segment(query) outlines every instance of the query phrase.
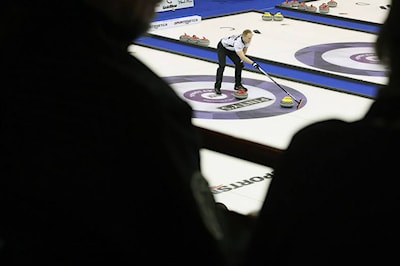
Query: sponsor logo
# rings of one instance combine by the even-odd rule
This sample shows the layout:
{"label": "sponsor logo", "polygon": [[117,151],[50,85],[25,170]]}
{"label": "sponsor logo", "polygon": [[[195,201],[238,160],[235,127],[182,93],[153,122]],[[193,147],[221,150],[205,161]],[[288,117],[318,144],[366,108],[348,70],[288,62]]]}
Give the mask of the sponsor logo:
{"label": "sponsor logo", "polygon": [[181,18],[166,20],[153,22],[150,24],[150,28],[149,31],[158,30],[168,28],[175,27],[183,25],[188,25],[195,24],[201,22],[202,19],[201,16],[200,16],[194,15],[196,16],[190,16]]}
{"label": "sponsor logo", "polygon": [[258,176],[252,177],[238,181],[228,184],[221,184],[214,186],[210,187],[211,192],[214,194],[218,194],[227,192],[245,187],[256,184],[262,182],[271,180],[273,176],[273,172],[269,173],[267,173],[263,176]]}

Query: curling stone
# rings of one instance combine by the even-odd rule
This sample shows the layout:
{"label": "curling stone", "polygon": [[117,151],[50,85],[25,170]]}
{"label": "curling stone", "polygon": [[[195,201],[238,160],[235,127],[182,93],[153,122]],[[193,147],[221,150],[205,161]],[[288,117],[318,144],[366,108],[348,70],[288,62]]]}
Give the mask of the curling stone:
{"label": "curling stone", "polygon": [[203,46],[209,46],[210,42],[207,38],[203,37],[202,38],[198,40],[197,44]]}
{"label": "curling stone", "polygon": [[262,16],[262,20],[267,21],[272,21],[273,19],[273,17],[270,12],[265,12]]}
{"label": "curling stone", "polygon": [[193,44],[198,44],[198,43],[200,39],[198,36],[194,35],[190,37],[187,42]]}
{"label": "curling stone", "polygon": [[291,3],[291,7],[294,8],[298,8],[299,4],[300,3],[296,0],[292,0]]}
{"label": "curling stone", "polygon": [[325,13],[323,14],[329,13],[329,6],[325,3],[321,4],[319,7],[319,12],[321,13]]}
{"label": "curling stone", "polygon": [[280,102],[280,106],[286,108],[290,108],[294,106],[294,102],[292,98],[293,97],[287,96],[286,96],[282,98]]}
{"label": "curling stone", "polygon": [[278,12],[274,14],[273,19],[275,21],[282,21],[284,17],[283,16],[280,12]]}
{"label": "curling stone", "polygon": [[299,10],[306,10],[306,6],[307,7],[305,3],[306,2],[300,2],[297,8]]}
{"label": "curling stone", "polygon": [[248,95],[247,91],[243,89],[238,89],[240,90],[235,90],[234,95],[235,98],[241,100],[245,99],[249,96]]}
{"label": "curling stone", "polygon": [[291,7],[292,5],[292,1],[286,0],[287,1],[282,2],[281,6],[286,7]]}
{"label": "curling stone", "polygon": [[336,7],[337,6],[337,2],[333,0],[331,0],[327,2],[327,5],[330,7]]}
{"label": "curling stone", "polygon": [[316,12],[317,10],[317,8],[313,5],[312,4],[309,6],[307,6],[305,10],[311,12]]}
{"label": "curling stone", "polygon": [[188,42],[191,37],[191,36],[185,33],[179,37],[179,40],[184,42]]}

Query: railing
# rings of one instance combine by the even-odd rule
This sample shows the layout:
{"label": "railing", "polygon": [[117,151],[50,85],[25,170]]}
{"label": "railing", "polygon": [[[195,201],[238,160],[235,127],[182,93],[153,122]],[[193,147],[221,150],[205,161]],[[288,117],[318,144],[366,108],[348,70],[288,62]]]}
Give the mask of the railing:
{"label": "railing", "polygon": [[210,150],[238,158],[255,163],[274,168],[279,156],[283,152],[280,149],[250,141],[238,138],[222,133],[200,127],[196,127],[199,132],[201,139],[201,148]]}

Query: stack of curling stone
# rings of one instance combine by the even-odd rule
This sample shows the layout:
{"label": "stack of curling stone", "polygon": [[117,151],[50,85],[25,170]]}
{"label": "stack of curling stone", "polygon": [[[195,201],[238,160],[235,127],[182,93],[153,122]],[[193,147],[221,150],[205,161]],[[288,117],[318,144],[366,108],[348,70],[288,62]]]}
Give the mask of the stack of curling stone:
{"label": "stack of curling stone", "polygon": [[291,96],[285,96],[281,99],[280,103],[280,106],[286,108],[290,108],[294,106],[294,102]]}
{"label": "stack of curling stone", "polygon": [[272,21],[273,19],[273,17],[270,12],[265,12],[262,16],[262,20],[267,21]]}
{"label": "stack of curling stone", "polygon": [[185,33],[179,37],[179,40],[185,42],[202,46],[209,46],[210,42],[207,38],[204,37],[200,38],[199,37],[195,35],[191,36]]}

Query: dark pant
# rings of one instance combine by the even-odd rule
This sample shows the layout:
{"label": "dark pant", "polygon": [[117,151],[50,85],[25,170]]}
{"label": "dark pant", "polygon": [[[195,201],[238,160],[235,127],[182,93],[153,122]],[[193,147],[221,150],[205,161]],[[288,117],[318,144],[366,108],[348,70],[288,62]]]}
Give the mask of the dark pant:
{"label": "dark pant", "polygon": [[220,40],[217,46],[218,63],[219,65],[217,71],[216,77],[215,88],[221,88],[221,86],[223,78],[223,74],[226,64],[226,57],[227,57],[234,63],[235,67],[235,87],[241,85],[241,80],[242,80],[241,76],[243,67],[243,63],[238,56],[235,51],[231,51],[223,47],[223,46]]}

